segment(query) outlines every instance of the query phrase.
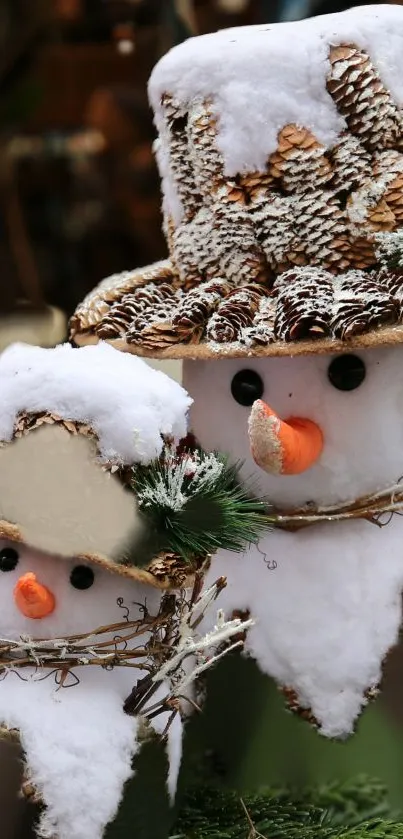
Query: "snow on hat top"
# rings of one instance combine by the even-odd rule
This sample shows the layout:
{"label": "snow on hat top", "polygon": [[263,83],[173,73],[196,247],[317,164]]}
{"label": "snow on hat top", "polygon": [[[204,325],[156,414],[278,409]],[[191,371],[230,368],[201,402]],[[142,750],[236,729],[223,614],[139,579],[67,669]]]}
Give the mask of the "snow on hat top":
{"label": "snow on hat top", "polygon": [[[403,191],[403,8],[385,5],[358,8],[343,13],[299,22],[228,30],[189,40],[163,57],[152,73],[149,89],[158,129],[157,158],[162,178],[164,221],[171,261],[108,279],[79,306],[70,326],[77,344],[102,338],[134,353],[164,357],[216,357],[220,355],[267,355],[342,350],[347,338],[357,346],[403,341],[401,266],[389,256],[402,253]],[[379,235],[391,239],[382,257]]]}
{"label": "snow on hat top", "polygon": [[36,413],[49,412],[65,419],[87,424],[96,432],[101,459],[125,464],[146,463],[161,454],[164,434],[179,439],[186,434],[186,416],[191,400],[181,386],[165,375],[151,368],[139,359],[123,355],[106,344],[86,347],[80,352],[65,343],[51,350],[15,343],[0,356],[0,390],[2,395],[0,417],[0,441],[12,440],[16,419],[20,413]]}

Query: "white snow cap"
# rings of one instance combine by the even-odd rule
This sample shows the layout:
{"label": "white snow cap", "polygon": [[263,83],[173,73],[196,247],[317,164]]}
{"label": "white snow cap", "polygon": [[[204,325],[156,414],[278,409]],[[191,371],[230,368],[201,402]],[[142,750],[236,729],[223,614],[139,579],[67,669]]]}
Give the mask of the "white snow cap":
{"label": "white snow cap", "polygon": [[13,434],[13,426],[20,411],[35,412],[49,411],[63,418],[90,424],[98,435],[101,459],[130,464],[137,462],[147,463],[160,454],[163,442],[161,435],[171,435],[177,440],[185,435],[187,413],[192,401],[180,385],[161,372],[153,369],[140,359],[120,352],[106,344],[100,344],[77,349],[65,344],[52,349],[44,349],[22,344],[11,345],[0,357],[0,389],[1,395],[0,440],[11,441]]}
{"label": "white snow cap", "polygon": [[[310,129],[325,146],[332,146],[346,126],[326,88],[326,78],[330,68],[328,57],[330,45],[352,42],[369,53],[384,83],[398,104],[403,104],[403,8],[395,5],[376,5],[354,8],[340,14],[322,16],[302,21],[228,29],[188,40],[170,51],[156,66],[150,78],[149,93],[159,131],[162,127],[161,95],[168,93],[185,105],[205,99],[211,99],[218,118],[218,145],[223,155],[227,175],[264,169],[268,155],[276,149],[278,131],[287,124],[296,123]],[[159,164],[163,155],[160,148]]]}

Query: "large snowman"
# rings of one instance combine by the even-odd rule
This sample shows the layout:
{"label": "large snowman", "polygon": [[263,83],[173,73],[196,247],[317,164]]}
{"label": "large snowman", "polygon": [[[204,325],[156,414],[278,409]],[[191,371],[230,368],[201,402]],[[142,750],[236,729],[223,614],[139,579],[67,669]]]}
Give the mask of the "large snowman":
{"label": "large snowman", "polygon": [[[131,489],[130,476],[134,468],[144,469],[160,456],[164,439],[178,440],[186,434],[186,417],[190,400],[182,387],[144,363],[104,345],[77,350],[67,344],[48,350],[16,344],[3,353],[0,360],[0,606],[0,731],[18,731],[25,758],[27,789],[33,788],[46,807],[42,812],[36,835],[56,839],[100,839],[116,813],[126,781],[133,775],[132,763],[143,739],[144,717],[149,706],[155,709],[169,693],[168,677],[158,680],[154,691],[152,677],[157,673],[151,651],[159,641],[168,649],[175,626],[196,568],[166,549],[138,568],[148,524],[140,512],[140,497]],[[151,726],[158,733],[167,732],[168,790],[174,795],[181,754],[181,719],[162,706],[160,715],[151,714]],[[149,701],[141,703],[141,716],[124,712],[124,704],[140,681],[148,676]],[[165,591],[176,604],[174,612],[162,608]],[[126,666],[117,666],[119,657],[132,648],[137,658],[126,656]]]}
{"label": "large snowman", "polygon": [[403,437],[402,324],[403,278],[403,152],[403,9],[385,5],[359,8],[340,14],[289,24],[234,29],[186,41],[163,58],[152,73],[149,90],[159,134],[156,151],[162,177],[164,220],[171,259],[139,271],[108,278],[79,306],[71,324],[71,336],[78,345],[105,339],[124,351],[161,358],[183,359],[184,382],[194,400],[190,424],[201,445],[226,450],[272,507],[275,528],[241,556],[221,552],[214,561],[212,574],[225,573],[229,581],[225,597],[228,608],[251,610],[256,620],[245,645],[262,670],[288,689],[294,706],[306,707],[326,736],[345,736],[380,681],[383,660],[398,638],[403,582],[403,523],[400,517]]}

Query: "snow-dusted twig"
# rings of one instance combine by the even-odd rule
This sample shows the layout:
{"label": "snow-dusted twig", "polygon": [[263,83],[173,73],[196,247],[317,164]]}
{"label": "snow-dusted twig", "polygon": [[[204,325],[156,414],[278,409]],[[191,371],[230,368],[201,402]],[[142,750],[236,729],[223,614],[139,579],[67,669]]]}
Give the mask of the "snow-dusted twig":
{"label": "snow-dusted twig", "polygon": [[[288,529],[298,529],[315,523],[327,521],[332,522],[353,519],[364,519],[381,527],[388,523],[393,514],[403,514],[403,485],[401,481],[375,493],[337,504],[324,506],[309,505],[305,507],[282,512],[278,510],[273,515],[273,526]],[[382,519],[385,514],[389,516],[386,520]]]}

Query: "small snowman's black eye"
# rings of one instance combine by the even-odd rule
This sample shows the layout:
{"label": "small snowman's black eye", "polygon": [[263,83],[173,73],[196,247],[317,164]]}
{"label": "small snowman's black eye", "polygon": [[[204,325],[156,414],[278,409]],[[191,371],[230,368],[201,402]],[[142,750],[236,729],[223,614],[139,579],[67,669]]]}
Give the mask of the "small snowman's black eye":
{"label": "small snowman's black eye", "polygon": [[84,565],[78,565],[73,568],[71,573],[70,578],[71,585],[77,589],[82,590],[88,589],[93,585],[94,579],[94,573],[92,569],[88,566]]}
{"label": "small snowman's black eye", "polygon": [[11,571],[15,569],[18,563],[19,559],[19,554],[14,548],[9,547],[3,548],[0,552],[0,570],[6,572]]}
{"label": "small snowman's black eye", "polygon": [[233,378],[231,384],[231,393],[236,402],[244,406],[250,406],[258,399],[262,397],[264,390],[264,385],[262,379],[256,371],[247,369],[238,372]]}
{"label": "small snowman's black eye", "polygon": [[358,356],[352,355],[343,355],[334,359],[329,366],[328,371],[328,377],[332,385],[339,390],[344,391],[350,391],[360,387],[366,376],[366,370],[364,362]]}

